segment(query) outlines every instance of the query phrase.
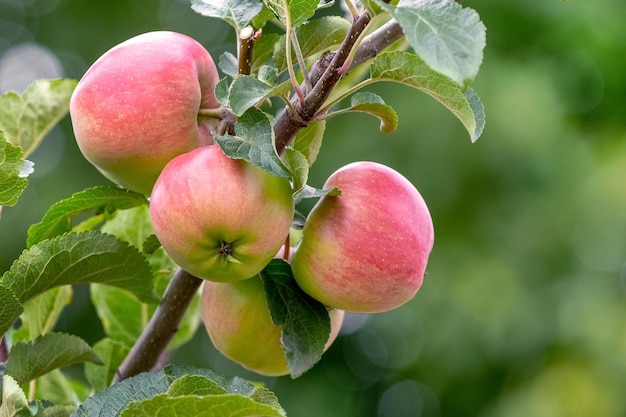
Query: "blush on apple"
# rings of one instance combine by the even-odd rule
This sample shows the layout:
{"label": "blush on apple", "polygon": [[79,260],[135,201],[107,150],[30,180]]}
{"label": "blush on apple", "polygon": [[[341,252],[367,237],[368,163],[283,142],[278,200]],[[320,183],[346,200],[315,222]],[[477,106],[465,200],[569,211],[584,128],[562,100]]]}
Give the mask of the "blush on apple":
{"label": "blush on apple", "polygon": [[393,309],[407,302],[416,294],[422,283],[429,255],[433,246],[434,234],[431,216],[424,200],[416,188],[401,174],[389,167],[378,163],[363,161],[347,165],[333,173],[324,184],[325,190],[337,186],[343,193],[339,196],[323,196],[311,211],[304,226],[302,238],[293,255],[292,268],[295,279],[301,288],[311,296],[328,306],[356,313],[376,313]]}
{"label": "blush on apple", "polygon": [[211,134],[218,122],[216,109],[220,107],[213,90],[220,77],[210,53],[198,42],[183,34],[165,31],[156,31],[142,34],[125,41],[106,52],[92,65],[79,82],[70,100],[70,114],[77,143],[84,156],[110,180],[130,190],[149,194],[161,170],[173,157],[213,142]]}

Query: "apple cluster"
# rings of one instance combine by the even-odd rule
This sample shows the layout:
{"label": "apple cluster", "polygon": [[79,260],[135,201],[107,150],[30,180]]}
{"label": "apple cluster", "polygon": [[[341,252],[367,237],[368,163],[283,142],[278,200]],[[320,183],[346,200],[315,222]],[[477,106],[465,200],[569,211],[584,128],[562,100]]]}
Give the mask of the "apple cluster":
{"label": "apple cluster", "polygon": [[332,174],[324,185],[324,189],[339,188],[341,195],[330,194],[321,198],[309,214],[299,240],[292,249],[287,246],[295,211],[292,186],[288,178],[279,178],[244,160],[228,158],[213,140],[212,135],[220,122],[220,104],[213,93],[219,77],[212,56],[200,43],[185,35],[173,32],[150,32],[132,38],[114,47],[99,58],[81,79],[71,99],[70,112],[77,144],[86,158],[108,178],[123,187],[150,196],[150,216],[155,233],[167,254],[182,268],[205,281],[202,292],[202,319],[214,346],[227,357],[260,374],[281,375],[290,373],[281,346],[281,329],[272,322],[260,273],[273,258],[289,252],[294,280],[304,292],[328,307],[332,330],[325,348],[332,343],[339,331],[346,311],[356,313],[379,313],[398,307],[412,298],[421,286],[434,237],[432,221],[427,207],[419,192],[404,176],[387,166],[372,162],[357,162],[344,166]]}

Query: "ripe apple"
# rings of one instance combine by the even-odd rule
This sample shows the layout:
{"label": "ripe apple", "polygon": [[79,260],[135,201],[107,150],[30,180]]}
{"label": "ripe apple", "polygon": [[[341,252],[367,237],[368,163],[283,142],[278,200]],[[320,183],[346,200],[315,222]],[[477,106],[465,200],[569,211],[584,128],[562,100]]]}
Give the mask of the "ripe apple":
{"label": "ripe apple", "polygon": [[[273,324],[268,307],[263,283],[259,275],[250,279],[233,283],[221,283],[206,281],[202,290],[201,307],[201,314],[210,339],[217,350],[230,359],[248,369],[263,375],[274,376],[287,375],[289,371],[280,343],[282,328]],[[344,311],[333,309],[329,311],[331,321],[331,333],[325,347],[325,351],[337,337],[343,320]]]}
{"label": "ripe apple", "polygon": [[288,236],[294,213],[294,203],[289,179],[276,177],[249,162],[228,158],[216,144],[198,148],[174,158],[165,166],[154,187],[150,201],[150,214],[155,233],[167,253],[177,264],[190,273],[204,279],[218,281],[235,281],[249,278],[259,273],[277,253]]}
{"label": "ripe apple", "polygon": [[303,229],[302,238],[293,255],[292,270],[297,283],[308,294],[328,306],[356,313],[376,313],[390,310],[403,304],[412,298],[421,286],[428,258],[433,246],[434,234],[432,220],[426,204],[417,189],[401,174],[389,167],[378,163],[364,161],[349,164],[334,172],[324,184],[324,188],[338,187],[343,193],[339,196],[323,196],[310,212]]}
{"label": "ripe apple", "polygon": [[175,156],[214,142],[210,133],[217,126],[216,109],[220,106],[214,94],[214,88],[220,78],[211,55],[200,43],[183,34],[165,31],[157,31],[142,34],[125,41],[106,52],[91,66],[78,83],[70,102],[70,114],[77,143],[84,156],[109,179],[130,190],[150,194],[154,183],[165,164]]}

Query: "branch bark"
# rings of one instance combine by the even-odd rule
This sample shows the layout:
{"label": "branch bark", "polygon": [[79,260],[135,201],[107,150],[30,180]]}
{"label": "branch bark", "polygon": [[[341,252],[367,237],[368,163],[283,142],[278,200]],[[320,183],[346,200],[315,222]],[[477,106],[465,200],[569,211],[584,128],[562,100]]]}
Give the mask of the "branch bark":
{"label": "branch bark", "polygon": [[[332,58],[325,54],[313,65],[313,69],[320,68],[321,74],[310,92],[306,95],[304,105],[295,97],[291,102],[297,112],[296,116],[290,108],[286,107],[276,120],[274,127],[277,153],[281,154],[286,146],[292,141],[298,131],[310,122],[324,103],[335,86],[345,74],[340,71],[360,35],[365,29],[372,17],[365,11],[354,23],[344,41]],[[349,70],[373,58],[386,48],[404,35],[399,23],[391,21],[369,35],[365,37],[359,46],[353,60],[350,64]]]}
{"label": "branch bark", "polygon": [[113,383],[118,382],[124,379],[152,369],[155,365],[178,329],[180,323],[190,303],[203,281],[180,268],[170,282],[163,295],[161,302],[141,335],[117,371]]}

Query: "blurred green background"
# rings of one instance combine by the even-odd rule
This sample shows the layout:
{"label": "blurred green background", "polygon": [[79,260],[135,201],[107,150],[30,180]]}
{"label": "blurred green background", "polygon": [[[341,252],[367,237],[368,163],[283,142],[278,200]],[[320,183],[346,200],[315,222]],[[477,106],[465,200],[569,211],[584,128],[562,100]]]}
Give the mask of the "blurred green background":
{"label": "blurred green background", "polygon": [[[424,285],[414,300],[397,310],[374,316],[351,316],[338,340],[315,368],[297,380],[258,378],[216,354],[202,329],[172,360],[263,381],[275,391],[290,416],[418,417],[423,416],[537,417],[626,416],[626,179],[626,29],[626,3],[622,0],[579,1],[537,0],[526,1],[468,0],[464,4],[477,10],[488,29],[484,63],[473,86],[485,104],[488,122],[482,138],[473,145],[458,120],[433,99],[419,92],[388,84],[371,88],[397,109],[401,126],[392,136],[378,132],[378,121],[360,114],[331,119],[321,154],[312,171],[311,184],[320,186],[330,173],[345,163],[362,159],[375,160],[397,168],[419,188],[430,207],[437,235]],[[21,91],[36,78],[79,77],[97,57],[114,45],[141,32],[159,29],[175,30],[194,36],[217,57],[225,50],[234,51],[233,32],[221,22],[194,14],[186,0],[107,1],[67,0],[0,0],[0,94],[12,89]],[[50,204],[89,186],[108,183],[79,155],[67,117],[30,158],[36,164],[29,187],[15,207],[3,209],[0,225],[0,271],[6,270],[25,247],[27,227],[41,218]],[[93,343],[103,335],[82,288],[60,323],[60,330],[75,332]]]}

